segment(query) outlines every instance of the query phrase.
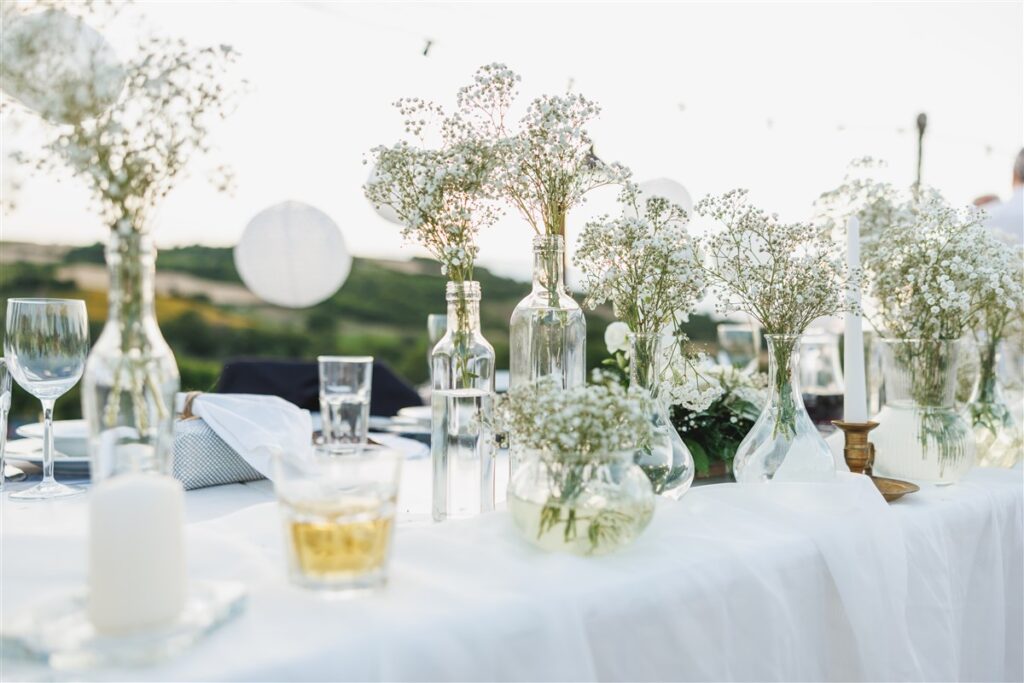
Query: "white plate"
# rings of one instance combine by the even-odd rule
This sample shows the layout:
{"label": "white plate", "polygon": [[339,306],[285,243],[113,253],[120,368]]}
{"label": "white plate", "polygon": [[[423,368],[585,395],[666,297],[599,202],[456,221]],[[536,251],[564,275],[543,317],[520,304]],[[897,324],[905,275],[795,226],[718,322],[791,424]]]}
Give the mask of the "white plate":
{"label": "white plate", "polygon": [[421,423],[430,424],[431,420],[432,412],[431,406],[412,406],[403,408],[398,411],[398,416],[411,419]]}
{"label": "white plate", "polygon": [[[71,458],[88,458],[88,428],[85,420],[63,420],[53,422],[54,440],[54,445],[57,450]],[[43,423],[22,425],[15,431],[19,436],[36,439],[42,439],[44,430]]]}
{"label": "white plate", "polygon": [[[22,438],[9,440],[6,445],[5,454],[8,460],[15,460],[42,465],[42,439]],[[58,474],[62,472],[68,474],[88,474],[90,460],[88,456],[69,456],[55,448],[54,459],[55,470]]]}

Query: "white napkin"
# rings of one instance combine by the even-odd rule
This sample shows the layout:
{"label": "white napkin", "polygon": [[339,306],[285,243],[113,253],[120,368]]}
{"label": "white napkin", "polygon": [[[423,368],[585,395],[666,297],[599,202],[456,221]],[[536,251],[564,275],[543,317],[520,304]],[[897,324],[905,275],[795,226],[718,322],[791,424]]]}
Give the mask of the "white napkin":
{"label": "white napkin", "polygon": [[206,424],[248,463],[268,479],[272,479],[274,453],[279,451],[296,453],[311,447],[312,427],[310,413],[281,398],[274,396],[238,394],[203,394],[193,399],[192,414],[203,419]]}

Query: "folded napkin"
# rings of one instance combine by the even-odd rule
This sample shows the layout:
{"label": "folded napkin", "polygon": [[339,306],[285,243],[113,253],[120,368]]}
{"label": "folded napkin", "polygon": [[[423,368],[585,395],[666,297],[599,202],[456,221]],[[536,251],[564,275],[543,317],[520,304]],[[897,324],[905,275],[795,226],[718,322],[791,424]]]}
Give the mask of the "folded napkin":
{"label": "folded napkin", "polygon": [[285,400],[275,396],[238,394],[201,394],[192,399],[191,410],[192,415],[199,418],[234,451],[264,477],[271,478],[273,467],[273,457],[276,452],[296,452],[310,447],[312,436],[312,425],[310,413]]}

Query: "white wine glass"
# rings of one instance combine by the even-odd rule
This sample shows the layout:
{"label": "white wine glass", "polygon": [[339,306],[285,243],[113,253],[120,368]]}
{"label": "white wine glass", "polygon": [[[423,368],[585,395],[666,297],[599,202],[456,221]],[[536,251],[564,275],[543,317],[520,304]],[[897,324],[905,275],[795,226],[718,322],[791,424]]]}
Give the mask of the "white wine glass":
{"label": "white wine glass", "polygon": [[89,348],[89,336],[85,301],[65,299],[9,299],[7,303],[6,330],[4,342],[4,356],[14,380],[26,391],[41,400],[44,417],[43,479],[37,486],[10,495],[11,499],[40,500],[72,495],[82,492],[81,488],[60,484],[54,479],[53,412],[55,400],[73,387],[81,378]]}

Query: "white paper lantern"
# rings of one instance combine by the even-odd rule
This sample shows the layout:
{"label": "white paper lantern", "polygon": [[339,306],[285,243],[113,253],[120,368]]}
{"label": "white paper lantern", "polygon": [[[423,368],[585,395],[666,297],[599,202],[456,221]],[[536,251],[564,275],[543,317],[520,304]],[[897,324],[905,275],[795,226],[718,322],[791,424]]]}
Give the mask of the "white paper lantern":
{"label": "white paper lantern", "polygon": [[346,247],[340,229],[330,217],[315,207],[300,202],[288,201],[264,209],[248,223],[234,252],[235,265],[243,281],[250,290],[265,301],[282,307],[299,308],[312,306],[332,296],[346,280],[351,268],[352,258]]}
{"label": "white paper lantern", "polygon": [[[645,203],[647,198],[654,196],[662,197],[685,210],[688,216],[692,216],[693,201],[688,191],[682,184],[667,178],[659,178],[638,183],[638,188],[642,194],[639,198],[641,206]],[[624,210],[624,214],[636,214],[628,207]]]}
{"label": "white paper lantern", "polygon": [[51,122],[68,124],[95,117],[107,110],[116,102],[124,86],[126,75],[116,52],[103,36],[80,18],[60,10],[51,10],[15,17],[0,33],[0,86],[6,93]]}
{"label": "white paper lantern", "polygon": [[[403,225],[403,223],[393,208],[389,205],[384,204],[378,207],[372,202],[370,202],[373,207],[375,212],[382,218],[390,223],[398,225]],[[374,183],[377,179],[377,169],[375,164],[372,168],[367,180],[367,184]]]}

